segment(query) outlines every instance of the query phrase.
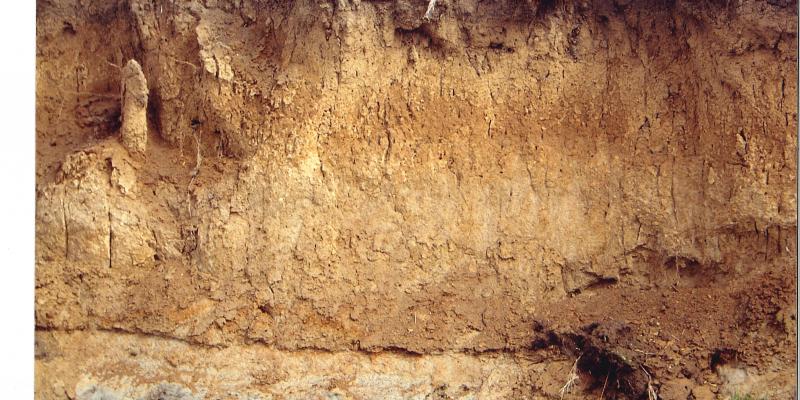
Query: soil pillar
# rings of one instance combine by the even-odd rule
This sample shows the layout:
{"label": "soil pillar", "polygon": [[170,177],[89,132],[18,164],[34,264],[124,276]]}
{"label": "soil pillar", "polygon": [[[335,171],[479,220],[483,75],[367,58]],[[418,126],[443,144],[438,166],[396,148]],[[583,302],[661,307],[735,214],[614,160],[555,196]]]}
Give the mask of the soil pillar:
{"label": "soil pillar", "polygon": [[122,144],[132,153],[137,153],[144,154],[147,142],[147,105],[149,93],[146,80],[141,67],[138,62],[134,60],[129,60],[122,70],[122,123],[121,130]]}

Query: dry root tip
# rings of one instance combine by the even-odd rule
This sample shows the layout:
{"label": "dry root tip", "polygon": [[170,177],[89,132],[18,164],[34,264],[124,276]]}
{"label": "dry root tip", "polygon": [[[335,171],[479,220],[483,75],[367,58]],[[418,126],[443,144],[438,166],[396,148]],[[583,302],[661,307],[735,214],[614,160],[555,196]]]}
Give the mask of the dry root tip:
{"label": "dry root tip", "polygon": [[564,396],[564,395],[570,391],[577,383],[579,381],[579,377],[577,374],[577,365],[581,357],[580,355],[574,362],[569,374],[566,382],[559,391],[561,400]]}
{"label": "dry root tip", "polygon": [[423,18],[424,21],[430,21],[432,18],[433,14],[437,1],[438,0],[430,0],[425,14]]}

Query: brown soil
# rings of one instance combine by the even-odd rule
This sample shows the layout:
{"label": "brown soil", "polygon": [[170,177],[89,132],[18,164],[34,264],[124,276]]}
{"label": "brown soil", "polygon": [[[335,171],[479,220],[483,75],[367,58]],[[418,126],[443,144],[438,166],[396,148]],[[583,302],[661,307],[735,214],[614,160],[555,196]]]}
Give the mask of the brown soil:
{"label": "brown soil", "polygon": [[[587,2],[439,0],[427,18],[428,1],[40,0],[37,4],[37,190],[36,251],[37,399],[546,398],[648,398],[648,390],[665,400],[727,398],[736,391],[787,399],[795,394],[797,218],[797,3],[780,1],[713,2],[596,0]],[[574,364],[578,379],[565,391]]]}

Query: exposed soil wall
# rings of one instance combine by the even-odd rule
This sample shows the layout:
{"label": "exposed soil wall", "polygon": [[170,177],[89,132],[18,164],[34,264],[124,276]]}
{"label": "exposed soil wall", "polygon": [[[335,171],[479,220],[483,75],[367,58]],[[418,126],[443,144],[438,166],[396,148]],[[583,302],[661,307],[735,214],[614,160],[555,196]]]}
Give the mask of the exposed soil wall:
{"label": "exposed soil wall", "polygon": [[[580,2],[439,0],[427,19],[428,1],[97,1],[39,0],[37,10],[37,399],[184,398],[558,398],[574,364],[579,381],[564,397],[646,398],[649,388],[664,398],[722,398],[733,390],[753,390],[780,397],[794,394],[796,280],[797,4],[777,1],[693,2],[601,0]],[[145,78],[129,73],[129,60],[137,61]]]}

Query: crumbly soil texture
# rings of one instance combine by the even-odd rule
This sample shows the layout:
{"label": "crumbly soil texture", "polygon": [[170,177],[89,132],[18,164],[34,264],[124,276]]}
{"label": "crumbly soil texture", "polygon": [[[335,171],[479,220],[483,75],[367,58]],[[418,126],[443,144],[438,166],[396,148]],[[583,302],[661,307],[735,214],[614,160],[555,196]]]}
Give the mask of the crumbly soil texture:
{"label": "crumbly soil texture", "polygon": [[37,0],[35,399],[105,400],[244,399],[728,399],[736,394],[784,400],[796,396],[797,128],[797,2],[790,0],[484,0]]}

